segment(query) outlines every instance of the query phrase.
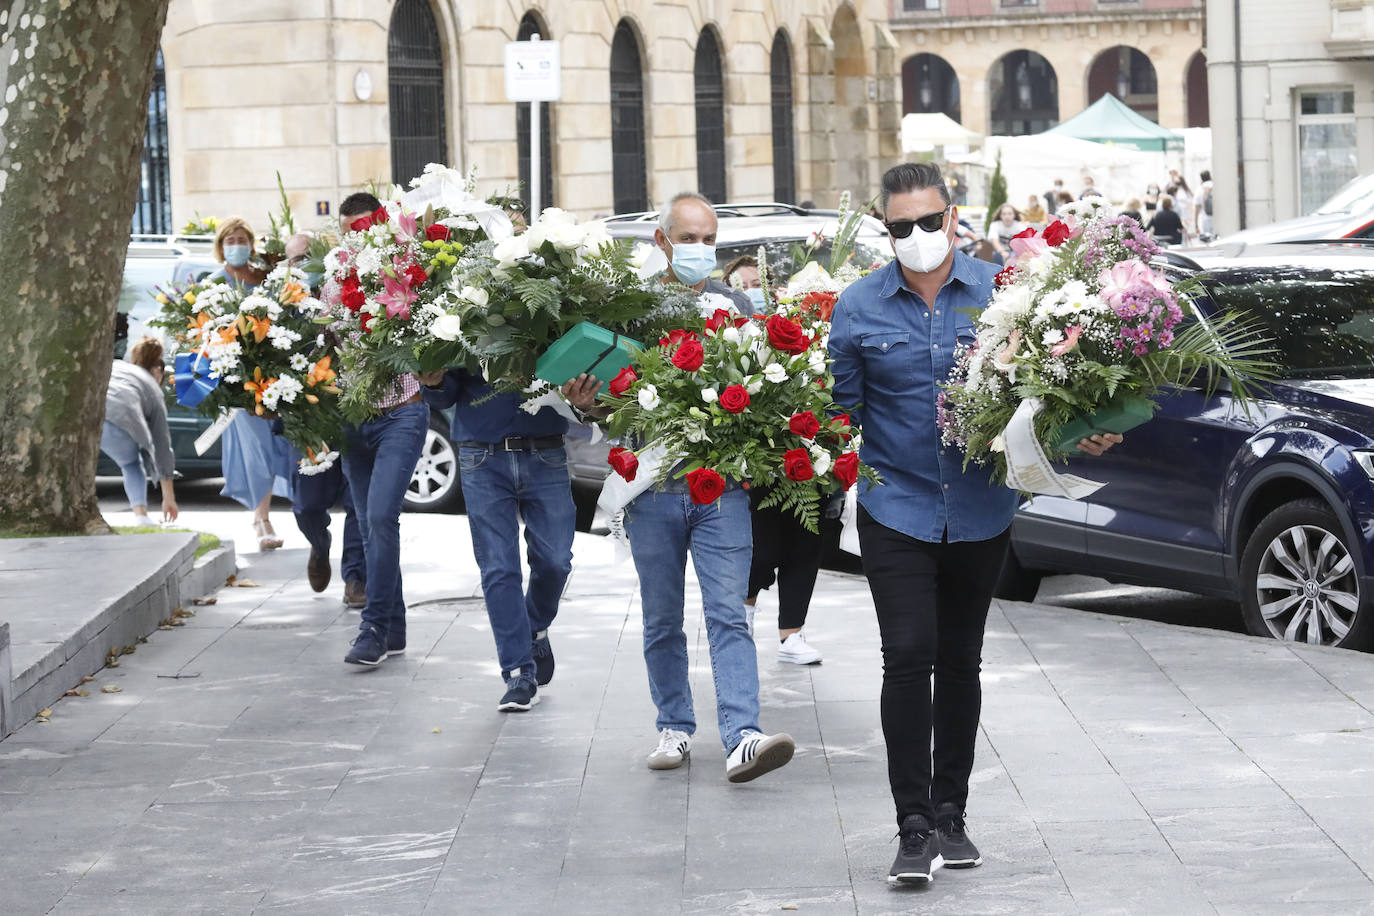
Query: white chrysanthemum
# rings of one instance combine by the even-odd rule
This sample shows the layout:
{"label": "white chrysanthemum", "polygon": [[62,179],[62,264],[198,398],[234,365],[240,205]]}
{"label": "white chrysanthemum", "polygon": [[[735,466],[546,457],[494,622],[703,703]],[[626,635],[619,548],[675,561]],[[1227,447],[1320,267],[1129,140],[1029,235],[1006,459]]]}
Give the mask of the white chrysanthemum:
{"label": "white chrysanthemum", "polygon": [[660,399],[656,387],[651,384],[645,384],[638,393],[638,402],[644,410],[654,410],[660,405]]}
{"label": "white chrysanthemum", "polygon": [[1046,346],[1052,346],[1063,340],[1065,336],[1062,331],[1056,328],[1051,328],[1044,333],[1042,337],[1042,343]]}
{"label": "white chrysanthemum", "polygon": [[293,403],[298,395],[303,389],[302,384],[296,379],[290,376],[283,375],[271,383],[263,392],[262,402],[264,407],[270,410],[275,410],[280,402]]}
{"label": "white chrysanthemum", "polygon": [[272,300],[260,295],[254,294],[250,294],[243,299],[239,307],[240,314],[246,313],[265,314],[275,304]]}
{"label": "white chrysanthemum", "polygon": [[290,359],[290,365],[293,370],[298,371],[303,371],[309,367],[310,363],[309,359],[303,353],[293,353]]}
{"label": "white chrysanthemum", "polygon": [[368,277],[375,276],[380,270],[382,266],[382,258],[380,249],[368,247],[358,253],[355,262],[355,266],[360,277]]}

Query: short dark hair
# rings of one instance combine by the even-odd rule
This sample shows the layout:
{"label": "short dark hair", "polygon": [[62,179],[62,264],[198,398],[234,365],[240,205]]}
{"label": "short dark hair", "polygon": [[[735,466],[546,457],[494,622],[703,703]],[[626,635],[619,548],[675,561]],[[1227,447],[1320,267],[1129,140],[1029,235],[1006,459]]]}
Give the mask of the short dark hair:
{"label": "short dark hair", "polygon": [[938,166],[930,163],[903,163],[890,168],[883,176],[881,182],[881,207],[885,218],[888,211],[888,204],[891,196],[929,188],[936,188],[947,209],[952,203],[952,199]]}
{"label": "short dark hair", "polygon": [[1200,178],[1202,182],[1206,182],[1213,180],[1211,174],[1209,170],[1202,170],[1200,173]]}
{"label": "short dark hair", "polygon": [[340,203],[339,216],[372,214],[381,206],[380,200],[374,195],[365,191],[361,191],[349,195]]}

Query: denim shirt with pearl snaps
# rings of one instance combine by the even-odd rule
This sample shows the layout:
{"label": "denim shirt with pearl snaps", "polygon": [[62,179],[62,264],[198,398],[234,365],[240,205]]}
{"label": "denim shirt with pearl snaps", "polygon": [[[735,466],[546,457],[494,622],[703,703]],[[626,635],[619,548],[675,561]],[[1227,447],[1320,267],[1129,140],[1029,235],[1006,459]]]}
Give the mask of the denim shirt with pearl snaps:
{"label": "denim shirt with pearl snaps", "polygon": [[1017,503],[1017,492],[992,482],[990,468],[971,464],[965,473],[962,449],[942,446],[936,420],[938,396],[952,369],[956,345],[969,346],[975,338],[974,314],[990,302],[998,266],[955,252],[951,273],[931,305],[909,288],[896,260],[852,284],[841,294],[833,313],[828,349],[833,362],[834,400],[862,430],[861,460],[876,470],[884,482],[876,487],[860,483],[859,502],[877,523],[925,542],[985,540],[997,536],[1009,526]]}

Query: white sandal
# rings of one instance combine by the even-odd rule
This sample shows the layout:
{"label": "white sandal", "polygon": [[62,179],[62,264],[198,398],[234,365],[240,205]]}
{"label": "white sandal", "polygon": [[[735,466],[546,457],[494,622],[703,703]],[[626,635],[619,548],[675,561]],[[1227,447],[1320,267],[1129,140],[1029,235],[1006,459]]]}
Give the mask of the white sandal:
{"label": "white sandal", "polygon": [[258,544],[260,551],[269,551],[282,547],[284,542],[272,531],[270,520],[254,520],[254,530],[258,537]]}

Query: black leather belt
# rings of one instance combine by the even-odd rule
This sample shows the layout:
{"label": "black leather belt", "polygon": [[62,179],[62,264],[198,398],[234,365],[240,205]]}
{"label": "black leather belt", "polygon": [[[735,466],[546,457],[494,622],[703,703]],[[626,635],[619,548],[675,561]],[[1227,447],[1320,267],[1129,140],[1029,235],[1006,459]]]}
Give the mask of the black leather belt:
{"label": "black leather belt", "polygon": [[564,444],[563,436],[527,437],[516,437],[506,437],[506,438],[497,442],[462,441],[457,443],[459,447],[501,451],[529,451],[560,447]]}

